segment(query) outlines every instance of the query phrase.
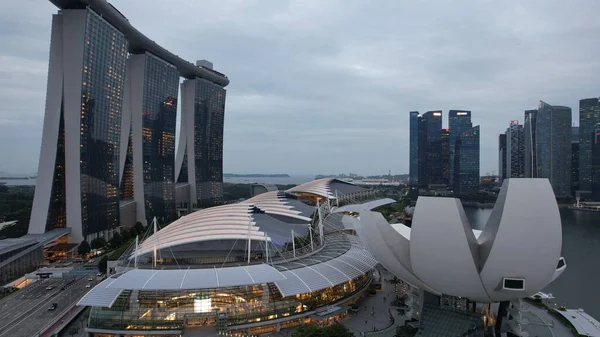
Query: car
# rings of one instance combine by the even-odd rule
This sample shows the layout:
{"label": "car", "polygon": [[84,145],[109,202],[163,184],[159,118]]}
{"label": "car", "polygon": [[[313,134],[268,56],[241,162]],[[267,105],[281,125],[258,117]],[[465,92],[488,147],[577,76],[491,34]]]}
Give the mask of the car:
{"label": "car", "polygon": [[51,290],[55,287],[51,286],[48,286],[47,285],[46,290]]}
{"label": "car", "polygon": [[91,284],[88,284],[84,287],[89,288],[91,287]]}
{"label": "car", "polygon": [[52,304],[48,309],[48,311],[52,311],[56,309],[57,307],[57,303],[52,303]]}
{"label": "car", "polygon": [[95,275],[99,277],[102,276],[104,275],[101,273],[98,273]]}
{"label": "car", "polygon": [[89,277],[88,280],[88,281],[92,281],[95,279],[93,277]]}

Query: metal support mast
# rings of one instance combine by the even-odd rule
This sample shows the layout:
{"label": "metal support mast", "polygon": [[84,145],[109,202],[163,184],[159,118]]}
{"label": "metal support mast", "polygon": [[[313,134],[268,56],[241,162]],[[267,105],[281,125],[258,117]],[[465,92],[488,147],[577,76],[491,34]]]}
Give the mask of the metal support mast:
{"label": "metal support mast", "polygon": [[317,208],[319,220],[318,224],[319,228],[319,233],[321,247],[323,244],[323,224],[322,213],[319,201],[317,200]]}
{"label": "metal support mast", "polygon": [[138,252],[139,237],[137,234],[136,236],[134,252],[134,268],[138,269],[137,268],[138,256],[137,252]]}
{"label": "metal support mast", "polygon": [[293,229],[291,231],[292,244],[293,250],[293,256],[296,257],[295,242],[295,237]]}
{"label": "metal support mast", "polygon": [[[153,256],[153,267],[156,267],[157,261],[157,245],[156,243],[158,238],[156,237],[155,241],[154,239]],[[156,235],[157,231],[157,221],[156,217],[154,217],[153,222],[153,234]]]}
{"label": "metal support mast", "polygon": [[248,266],[250,264],[251,256],[251,230],[252,226],[250,222],[248,229],[248,245],[247,249],[248,251],[247,262]]}

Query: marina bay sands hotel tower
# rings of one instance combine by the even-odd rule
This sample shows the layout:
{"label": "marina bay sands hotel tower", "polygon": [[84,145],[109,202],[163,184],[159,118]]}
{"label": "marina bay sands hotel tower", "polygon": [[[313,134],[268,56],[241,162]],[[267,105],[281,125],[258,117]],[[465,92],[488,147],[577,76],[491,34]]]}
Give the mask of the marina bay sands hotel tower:
{"label": "marina bay sands hotel tower", "polygon": [[[70,228],[69,241],[76,243],[101,236],[109,239],[120,226],[138,221],[145,223],[154,216],[165,221],[176,217],[176,204],[185,203],[193,206],[214,205],[222,200],[222,158],[225,86],[230,82],[225,75],[212,69],[212,62],[200,61],[194,65],[169,52],[136,30],[120,12],[104,0],[50,0],[60,11],[53,15],[45,113],[37,183],[29,228],[30,234],[40,234],[55,228]],[[181,76],[185,79],[181,85],[181,130],[179,148],[176,157],[175,144],[178,98]]]}

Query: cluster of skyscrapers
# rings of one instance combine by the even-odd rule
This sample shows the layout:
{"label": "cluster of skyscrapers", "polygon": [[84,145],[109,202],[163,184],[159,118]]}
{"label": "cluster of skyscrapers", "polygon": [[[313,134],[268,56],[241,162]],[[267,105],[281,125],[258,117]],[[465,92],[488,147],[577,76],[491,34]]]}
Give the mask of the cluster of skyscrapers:
{"label": "cluster of skyscrapers", "polygon": [[541,101],[537,109],[524,111],[524,125],[520,125],[518,121],[511,121],[509,127],[505,133],[499,135],[499,179],[526,177],[541,178],[549,178],[556,197],[571,197],[575,196],[590,200],[600,201],[600,102],[598,98],[580,99],[579,106],[579,126],[573,126],[571,108],[564,106],[554,106]]}
{"label": "cluster of skyscrapers", "polygon": [[[70,227],[72,240],[78,242],[101,235],[106,236],[123,223],[123,209],[134,214],[134,221],[145,223],[154,216],[167,220],[175,217],[177,203],[186,203],[192,207],[217,205],[222,199],[222,157],[225,87],[230,82],[225,75],[213,70],[210,61],[198,61],[195,66],[164,49],[132,27],[124,16],[105,1],[76,2],[63,0],[51,0],[61,10],[53,16],[46,104],[38,176],[29,230],[31,234],[43,233],[54,228]],[[175,153],[176,122],[179,91],[181,85],[181,126],[179,152]],[[181,200],[176,200],[179,187],[186,192]]]}
{"label": "cluster of skyscrapers", "polygon": [[475,193],[479,190],[480,162],[480,127],[472,125],[471,116],[471,111],[459,110],[449,110],[448,128],[442,128],[442,118],[443,114],[441,110],[436,110],[421,114],[417,111],[410,111],[410,153],[409,176],[411,189],[428,188],[436,188],[444,185],[453,190],[456,195],[467,195]]}

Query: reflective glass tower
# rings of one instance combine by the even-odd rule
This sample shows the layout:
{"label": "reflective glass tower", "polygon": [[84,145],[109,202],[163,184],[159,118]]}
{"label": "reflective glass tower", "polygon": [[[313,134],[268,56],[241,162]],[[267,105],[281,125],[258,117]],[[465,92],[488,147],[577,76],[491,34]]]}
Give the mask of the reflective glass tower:
{"label": "reflective glass tower", "polygon": [[524,155],[525,157],[524,148],[524,136],[523,125],[519,125],[518,121],[515,120],[510,122],[509,127],[506,132],[506,155],[505,159],[506,165],[506,178],[520,178],[524,177]]}
{"label": "reflective glass tower", "polygon": [[29,233],[42,233],[52,228],[71,227],[71,240],[78,242],[84,238],[101,234],[116,228],[119,223],[119,148],[125,69],[129,45],[123,34],[93,11],[87,9],[65,9],[53,16],[46,104],[38,176],[29,229]]}
{"label": "reflective glass tower", "polygon": [[571,190],[571,142],[572,134],[571,125],[572,117],[570,108],[562,106],[553,106],[541,101],[540,103],[536,119],[536,137],[537,177],[549,179],[557,197],[563,197],[570,196]]}
{"label": "reflective glass tower", "polygon": [[536,122],[537,110],[526,110],[524,113],[524,131],[523,129],[524,137],[524,176],[528,178],[533,178],[537,177],[536,158]]}
{"label": "reflective glass tower", "polygon": [[458,160],[455,155],[457,151],[457,141],[464,132],[472,128],[471,115],[471,111],[459,110],[449,110],[449,130],[450,128],[449,139],[450,153],[449,157],[450,165],[450,185],[454,188],[456,188],[456,184],[454,182],[457,177],[459,172],[455,168],[456,164]]}
{"label": "reflective glass tower", "polygon": [[174,218],[175,212],[175,140],[178,90],[179,86],[179,73],[175,66],[149,53],[144,53],[131,55],[127,63],[124,111],[121,140],[121,191],[129,191],[133,185],[133,195],[122,195],[136,201],[136,220],[146,224],[155,216],[162,221]]}
{"label": "reflective glass tower", "polygon": [[[223,86],[205,79],[193,78],[185,80],[181,86],[182,96],[182,113],[180,141],[177,157],[177,182],[182,183],[186,182],[190,184],[190,204],[205,207],[221,204],[223,196],[223,137],[226,91]],[[212,63],[204,60],[196,62],[198,66],[212,71]]]}
{"label": "reflective glass tower", "polygon": [[507,147],[506,140],[507,138],[506,133],[501,133],[503,134],[499,134],[499,149],[498,156],[499,154],[498,163],[499,163],[498,174],[501,182],[505,179],[507,178],[507,165],[506,161],[507,155]]}
{"label": "reflective glass tower", "polygon": [[579,101],[579,149],[580,153],[579,158],[579,190],[591,191],[592,171],[592,145],[596,138],[595,131],[600,125],[600,102],[598,98],[588,98]]}
{"label": "reflective glass tower", "polygon": [[580,149],[580,142],[579,127],[572,126],[571,152],[571,195],[575,196],[578,189],[579,191],[579,171]]}
{"label": "reflective glass tower", "polygon": [[409,117],[409,179],[409,183],[411,187],[417,187],[419,184],[418,177],[419,179],[419,130],[420,116],[418,111],[411,111]]}
{"label": "reflective glass tower", "polygon": [[449,173],[450,175],[449,166],[449,129],[447,128],[441,130],[441,136],[442,158],[442,183],[448,186],[449,182]]}
{"label": "reflective glass tower", "polygon": [[464,131],[456,141],[455,164],[455,170],[456,174],[455,179],[455,194],[459,196],[473,194],[479,192],[480,176],[480,126],[476,126]]}
{"label": "reflective glass tower", "polygon": [[424,141],[425,145],[425,155],[423,159],[424,165],[424,173],[420,180],[424,188],[431,184],[443,184],[442,171],[442,148],[441,139],[442,117],[442,110],[437,111],[429,111],[422,115],[421,121],[424,125],[425,131],[426,133]]}

